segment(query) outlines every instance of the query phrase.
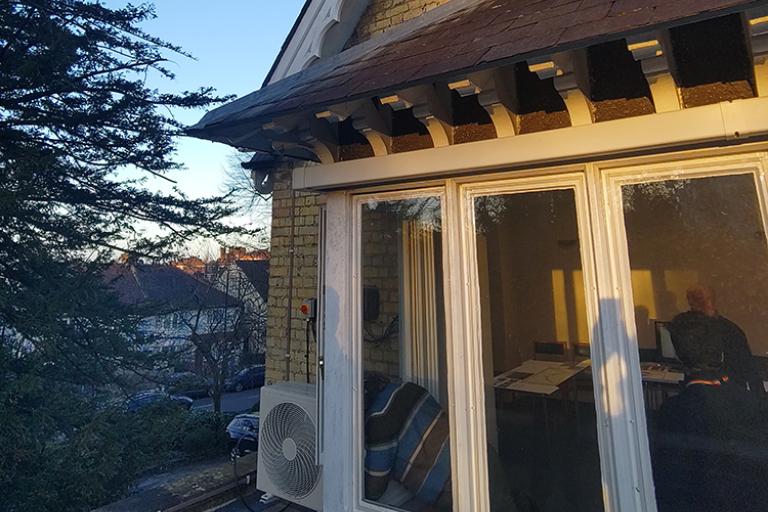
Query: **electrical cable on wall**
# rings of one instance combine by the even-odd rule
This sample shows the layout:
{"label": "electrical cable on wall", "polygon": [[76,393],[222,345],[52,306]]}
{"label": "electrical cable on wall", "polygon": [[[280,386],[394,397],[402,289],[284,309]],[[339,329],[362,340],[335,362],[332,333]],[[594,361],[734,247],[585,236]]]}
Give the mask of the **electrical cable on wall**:
{"label": "electrical cable on wall", "polygon": [[311,342],[313,337],[315,342],[317,342],[316,329],[316,323],[318,311],[318,303],[316,298],[310,298],[300,306],[300,311],[305,317],[305,340],[306,344],[305,349],[305,366],[306,380],[307,384],[311,384],[310,373],[310,364]]}
{"label": "electrical cable on wall", "polygon": [[311,336],[313,320],[308,318],[306,322],[305,334],[306,338],[305,363],[306,365],[306,381],[309,385],[310,381],[310,336]]}
{"label": "electrical cable on wall", "polygon": [[371,328],[371,322],[363,322],[364,338],[365,342],[376,344],[381,344],[395,337],[399,334],[399,316],[395,315],[385,327],[380,334],[375,333]]}
{"label": "electrical cable on wall", "polygon": [[296,191],[291,187],[291,205],[290,209],[291,213],[291,217],[289,241],[289,258],[288,281],[288,293],[286,310],[287,314],[286,339],[286,352],[285,357],[286,361],[285,376],[286,381],[290,380],[291,358],[292,334],[293,300],[293,279],[295,259],[295,223]]}

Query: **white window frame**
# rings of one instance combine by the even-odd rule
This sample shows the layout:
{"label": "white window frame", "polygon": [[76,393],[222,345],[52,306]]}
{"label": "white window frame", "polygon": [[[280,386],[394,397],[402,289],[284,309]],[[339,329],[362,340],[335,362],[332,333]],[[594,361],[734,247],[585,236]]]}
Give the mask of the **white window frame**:
{"label": "white window frame", "polygon": [[[370,512],[391,512],[395,509],[364,500],[364,417],[363,404],[362,325],[361,321],[362,287],[361,273],[362,255],[362,207],[372,200],[379,202],[386,202],[437,197],[440,202],[441,221],[444,235],[446,230],[446,190],[442,185],[401,191],[379,192],[357,194],[352,197],[352,290],[352,319],[351,332],[354,338],[351,355],[354,386],[352,414],[353,428],[352,447],[354,475],[352,480],[353,498],[356,510]],[[451,450],[451,474],[455,475],[456,453],[454,427],[456,420],[455,408],[449,405],[448,409]],[[448,268],[448,259],[445,234],[442,238],[443,269]],[[446,365],[448,375],[453,375],[452,360],[449,349]],[[452,404],[453,391],[452,379],[448,379],[448,403]],[[452,492],[455,497],[461,490],[454,476],[452,479]],[[443,286],[446,291],[449,285],[447,273],[443,271]],[[444,315],[447,324],[450,310],[446,299]],[[452,339],[447,325],[446,326],[446,339]],[[454,504],[454,510],[459,510]]]}
{"label": "white window frame", "polygon": [[629,384],[624,391],[629,400],[627,406],[634,408],[634,428],[628,424],[625,432],[634,438],[636,446],[628,454],[633,460],[631,467],[636,489],[638,493],[638,510],[653,512],[657,510],[646,422],[636,327],[634,319],[634,306],[632,293],[631,272],[623,210],[621,188],[626,185],[666,181],[738,175],[753,175],[764,229],[768,226],[766,163],[768,159],[764,153],[748,154],[689,160],[669,160],[659,163],[638,164],[620,167],[593,167],[592,172],[595,188],[595,215],[604,217],[598,225],[604,231],[605,243],[601,249],[606,271],[603,276],[603,290],[614,290],[614,298],[608,297],[619,309],[613,317],[617,318],[622,324],[606,327],[612,330],[614,338],[618,341],[617,348],[622,350],[626,366],[623,371],[626,376],[625,381]]}
{"label": "white window frame", "polygon": [[[462,251],[461,257],[467,284],[463,301],[468,307],[468,321],[465,327],[464,335],[469,353],[467,375],[485,375],[482,366],[481,305],[476,248],[476,231],[474,209],[475,199],[482,197],[521,194],[561,190],[572,190],[574,194],[581,261],[584,281],[588,323],[591,335],[591,357],[594,369],[604,367],[604,355],[606,351],[598,322],[599,311],[588,192],[584,168],[580,171],[556,170],[550,174],[464,184],[460,187],[461,205],[460,203]],[[609,410],[610,398],[617,391],[603,373],[593,371],[593,380],[599,449],[600,454],[603,496],[606,512],[619,509],[610,490],[614,488],[616,470],[611,463],[614,459],[607,426],[609,419],[605,413]],[[481,476],[475,481],[478,488],[474,510],[490,510],[487,474],[485,387],[484,378],[467,378],[468,383],[475,406],[473,431],[478,432],[474,439],[476,443],[472,448],[476,455],[472,460],[472,472]]]}
{"label": "white window frame", "polygon": [[[768,225],[768,152],[768,142],[734,147],[711,148],[601,161],[564,167],[490,173],[454,179],[390,185],[354,191],[335,191],[327,194],[328,242],[325,258],[327,293],[325,336],[326,381],[324,438],[327,449],[324,454],[324,502],[326,510],[380,512],[391,512],[389,508],[363,501],[362,361],[359,324],[360,308],[360,232],[361,203],[368,198],[391,200],[440,195],[443,224],[443,249],[447,352],[449,407],[454,510],[488,511],[488,486],[485,448],[484,397],[482,386],[470,385],[478,379],[477,339],[470,341],[479,331],[471,332],[478,318],[474,278],[468,254],[475,250],[467,246],[472,226],[467,224],[466,192],[488,186],[497,194],[507,180],[512,189],[524,183],[556,183],[565,176],[578,174],[586,187],[577,206],[585,282],[596,284],[599,303],[596,334],[592,339],[593,357],[604,361],[604,374],[595,377],[596,401],[604,405],[598,409],[598,433],[606,512],[656,512],[638,354],[633,348],[634,324],[628,266],[623,218],[611,194],[623,183],[744,173],[745,165],[754,172],[764,225]],[[586,266],[594,270],[594,276],[587,281]],[[339,446],[340,438],[352,441]],[[591,232],[581,233],[589,224]]]}

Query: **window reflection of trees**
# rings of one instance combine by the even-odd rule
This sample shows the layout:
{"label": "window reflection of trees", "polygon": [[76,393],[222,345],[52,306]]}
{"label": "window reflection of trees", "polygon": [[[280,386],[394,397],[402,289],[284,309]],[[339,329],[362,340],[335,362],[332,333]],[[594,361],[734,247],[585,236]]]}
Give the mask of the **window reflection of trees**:
{"label": "window reflection of trees", "polygon": [[[482,234],[487,234],[489,230],[511,219],[513,214],[516,218],[527,217],[531,215],[531,204],[524,202],[514,202],[510,199],[516,194],[499,194],[479,197],[475,198],[476,232]],[[558,221],[558,205],[561,201],[563,193],[573,195],[572,188],[543,192],[526,192],[526,196],[538,195],[536,206],[540,205],[542,200],[548,203],[548,222],[553,225]]]}
{"label": "window reflection of trees", "polygon": [[403,221],[418,221],[422,226],[429,227],[435,231],[440,231],[442,222],[441,216],[440,201],[439,197],[433,196],[391,201],[379,201],[372,199],[365,203],[365,209],[369,212],[375,212],[386,216],[391,219],[395,219]]}

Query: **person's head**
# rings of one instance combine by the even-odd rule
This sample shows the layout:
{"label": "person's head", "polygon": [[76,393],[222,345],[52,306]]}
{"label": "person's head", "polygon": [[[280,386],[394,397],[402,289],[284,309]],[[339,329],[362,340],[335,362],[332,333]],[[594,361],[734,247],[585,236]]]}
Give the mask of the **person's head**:
{"label": "person's head", "polygon": [[714,291],[710,288],[700,284],[698,284],[691,287],[687,290],[687,300],[690,307],[691,311],[700,312],[710,316],[715,316],[717,312],[715,304],[715,296]]}

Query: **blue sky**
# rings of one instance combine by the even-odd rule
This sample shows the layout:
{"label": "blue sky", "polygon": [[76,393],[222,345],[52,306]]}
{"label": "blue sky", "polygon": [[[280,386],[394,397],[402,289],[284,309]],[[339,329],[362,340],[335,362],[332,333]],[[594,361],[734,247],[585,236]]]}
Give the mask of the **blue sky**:
{"label": "blue sky", "polygon": [[[302,0],[154,0],[157,18],[142,25],[148,33],[182,47],[197,59],[191,60],[175,54],[167,66],[176,76],[174,81],[158,81],[153,85],[164,91],[180,91],[214,86],[219,94],[242,96],[259,88],[303,4]],[[229,146],[188,138],[179,140],[177,161],[182,163],[186,169],[169,175],[183,192],[192,197],[210,196],[219,193],[234,151]],[[174,115],[185,124],[195,124],[203,115],[205,111],[177,111]],[[148,186],[167,190],[169,185],[161,180],[153,179],[148,182]],[[102,3],[110,7],[123,7],[126,0],[106,0]],[[235,219],[239,223],[244,223],[245,219]],[[258,222],[266,221],[262,215]]]}

